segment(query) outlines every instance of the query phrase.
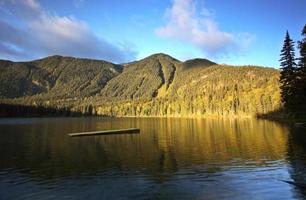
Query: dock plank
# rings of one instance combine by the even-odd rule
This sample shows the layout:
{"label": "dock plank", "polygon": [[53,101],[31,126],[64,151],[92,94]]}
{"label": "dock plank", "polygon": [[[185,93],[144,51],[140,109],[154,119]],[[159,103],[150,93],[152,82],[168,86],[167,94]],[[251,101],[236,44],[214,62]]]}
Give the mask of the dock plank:
{"label": "dock plank", "polygon": [[88,132],[72,133],[67,134],[71,137],[77,137],[86,136],[103,135],[121,134],[131,134],[140,133],[140,129],[138,128],[130,128],[128,129],[109,130],[97,131]]}

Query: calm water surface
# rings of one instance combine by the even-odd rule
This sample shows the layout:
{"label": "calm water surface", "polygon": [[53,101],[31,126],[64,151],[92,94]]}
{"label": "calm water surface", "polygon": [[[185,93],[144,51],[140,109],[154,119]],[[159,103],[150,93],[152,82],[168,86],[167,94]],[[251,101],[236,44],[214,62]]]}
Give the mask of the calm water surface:
{"label": "calm water surface", "polygon": [[[233,120],[217,119],[175,119],[129,118],[114,119],[108,118],[47,118],[35,119],[0,119],[0,199],[106,199],[261,199],[306,199],[306,192],[301,189],[280,180],[287,180],[306,183],[306,146],[304,142],[305,130],[293,128],[274,122],[251,119],[237,119]],[[98,136],[71,138],[66,133],[123,128],[140,127],[141,134]]]}

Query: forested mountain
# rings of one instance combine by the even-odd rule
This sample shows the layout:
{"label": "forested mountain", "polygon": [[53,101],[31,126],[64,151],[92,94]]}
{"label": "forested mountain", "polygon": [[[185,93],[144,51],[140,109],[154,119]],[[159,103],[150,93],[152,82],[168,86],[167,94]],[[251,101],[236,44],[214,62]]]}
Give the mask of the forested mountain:
{"label": "forested mountain", "polygon": [[172,83],[176,73],[176,69],[180,63],[179,61],[169,56],[162,54],[156,54],[151,56],[137,62],[134,62],[125,66],[123,72],[119,75],[111,80],[102,91],[101,95],[106,97],[110,97],[114,100],[148,100],[165,95],[168,89]]}
{"label": "forested mountain", "polygon": [[56,56],[52,56],[46,58],[29,62],[20,62],[0,61],[0,67],[1,71],[0,78],[0,97],[5,98],[23,97],[40,94],[52,99],[63,98],[68,98],[90,96],[100,92],[100,91],[109,80],[121,73],[122,69],[122,66],[112,64],[108,62],[88,59],[81,59],[69,57]]}
{"label": "forested mountain", "polygon": [[56,56],[48,57],[43,59],[30,62],[17,63],[8,61],[1,61],[0,90],[1,102],[9,104],[19,104],[70,110],[70,111],[111,116],[191,116],[230,115],[253,115],[261,113],[266,113],[280,108],[279,70],[270,68],[247,66],[237,67],[217,64],[205,59],[195,59],[183,62],[164,54],[155,54],[141,60],[121,65],[117,65],[103,61]]}

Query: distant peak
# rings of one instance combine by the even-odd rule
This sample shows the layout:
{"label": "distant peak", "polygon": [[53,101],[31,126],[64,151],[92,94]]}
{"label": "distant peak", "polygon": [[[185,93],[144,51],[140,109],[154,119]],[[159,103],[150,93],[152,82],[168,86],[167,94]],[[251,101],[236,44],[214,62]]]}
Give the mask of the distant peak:
{"label": "distant peak", "polygon": [[187,68],[202,67],[206,67],[218,64],[207,59],[200,58],[196,58],[194,59],[188,60],[183,63],[184,67]]}
{"label": "distant peak", "polygon": [[51,60],[57,60],[65,57],[61,56],[62,55],[49,55],[51,56],[43,57],[32,61],[36,61]]}
{"label": "distant peak", "polygon": [[57,55],[50,55],[52,56],[48,56],[44,58],[41,59],[47,59],[50,58],[48,59],[57,58],[63,58],[65,56]]}
{"label": "distant peak", "polygon": [[179,61],[179,60],[167,54],[163,53],[155,53],[157,54],[153,54],[143,59],[154,58],[167,58],[172,60]]}
{"label": "distant peak", "polygon": [[96,61],[103,62],[112,63],[104,60],[93,59],[89,58],[84,58],[69,56],[56,55],[52,55],[50,56],[46,56],[48,57],[41,58],[37,60],[33,60],[36,61],[51,60],[66,60],[70,61],[74,60],[85,61]]}

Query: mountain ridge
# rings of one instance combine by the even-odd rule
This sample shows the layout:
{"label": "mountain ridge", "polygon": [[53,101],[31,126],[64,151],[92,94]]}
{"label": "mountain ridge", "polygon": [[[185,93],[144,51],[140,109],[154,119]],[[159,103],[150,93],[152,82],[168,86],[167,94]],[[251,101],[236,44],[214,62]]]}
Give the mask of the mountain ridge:
{"label": "mountain ridge", "polygon": [[227,115],[263,113],[276,109],[280,106],[279,89],[279,71],[271,68],[248,66],[234,67],[227,65],[221,65],[206,59],[197,58],[185,61],[181,61],[163,53],[158,53],[136,61],[124,64],[116,64],[102,60],[69,57],[56,55],[27,62],[15,62],[0,60],[1,73],[0,78],[0,103],[6,103],[28,105],[38,105],[62,108],[63,107],[80,112],[87,112],[89,106],[92,114],[112,116],[178,116]]}

